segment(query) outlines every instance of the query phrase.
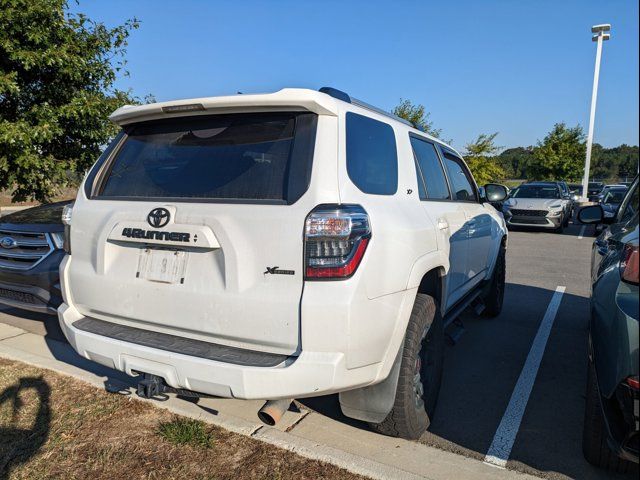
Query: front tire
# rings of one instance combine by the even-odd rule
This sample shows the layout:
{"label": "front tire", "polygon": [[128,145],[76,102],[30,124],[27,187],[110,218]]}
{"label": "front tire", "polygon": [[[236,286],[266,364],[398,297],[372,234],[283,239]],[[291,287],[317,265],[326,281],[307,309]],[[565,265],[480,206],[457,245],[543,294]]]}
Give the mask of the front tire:
{"label": "front tire", "polygon": [[592,362],[589,362],[585,409],[582,446],[585,459],[592,465],[621,473],[627,472],[629,468],[629,462],[621,458],[609,449],[606,436],[607,436],[605,422],[596,378],[595,369]]}
{"label": "front tire", "polygon": [[401,363],[394,404],[391,411],[381,423],[369,425],[373,430],[386,435],[410,439],[418,439],[429,427],[435,411],[441,383],[444,352],[444,335],[443,322],[435,300],[430,296],[423,294],[417,294],[407,329],[403,346]]}

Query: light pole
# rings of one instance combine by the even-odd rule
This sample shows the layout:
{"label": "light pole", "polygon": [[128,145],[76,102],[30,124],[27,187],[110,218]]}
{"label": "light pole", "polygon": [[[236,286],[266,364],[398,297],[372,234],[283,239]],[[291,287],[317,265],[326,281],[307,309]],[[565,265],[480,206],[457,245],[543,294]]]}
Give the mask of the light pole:
{"label": "light pole", "polygon": [[588,201],[588,188],[593,138],[596,106],[598,85],[603,42],[610,39],[609,32],[611,28],[611,24],[601,24],[592,26],[592,41],[597,42],[597,46],[593,86],[591,104],[589,126],[587,141],[586,155],[582,191],[582,201]]}

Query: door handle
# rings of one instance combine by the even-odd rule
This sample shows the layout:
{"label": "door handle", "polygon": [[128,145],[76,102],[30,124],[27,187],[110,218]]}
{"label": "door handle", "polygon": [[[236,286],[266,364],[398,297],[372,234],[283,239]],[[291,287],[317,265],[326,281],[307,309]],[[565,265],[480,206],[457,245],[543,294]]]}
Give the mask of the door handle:
{"label": "door handle", "polygon": [[439,219],[437,223],[438,229],[443,230],[447,230],[449,227],[449,225],[447,221],[443,219]]}

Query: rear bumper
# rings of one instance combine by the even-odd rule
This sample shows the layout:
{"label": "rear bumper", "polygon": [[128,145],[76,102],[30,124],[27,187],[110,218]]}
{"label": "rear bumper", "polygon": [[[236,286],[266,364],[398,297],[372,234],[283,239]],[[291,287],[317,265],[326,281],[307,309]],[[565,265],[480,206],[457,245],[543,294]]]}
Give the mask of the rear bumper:
{"label": "rear bumper", "polygon": [[77,328],[72,324],[85,318],[72,306],[63,303],[58,311],[61,328],[73,348],[85,358],[132,375],[142,372],[162,377],[169,386],[227,398],[258,399],[299,398],[328,394],[368,385],[374,382],[379,373],[380,363],[347,370],[345,355],[339,352],[317,352],[303,351],[298,357],[292,357],[278,365],[271,367],[261,367],[241,365],[172,352],[95,334]]}

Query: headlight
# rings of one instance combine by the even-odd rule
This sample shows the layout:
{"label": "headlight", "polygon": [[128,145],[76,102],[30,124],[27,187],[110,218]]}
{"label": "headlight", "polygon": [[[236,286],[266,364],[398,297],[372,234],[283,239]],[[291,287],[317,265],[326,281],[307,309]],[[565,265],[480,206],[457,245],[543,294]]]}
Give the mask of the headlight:
{"label": "headlight", "polygon": [[64,241],[65,237],[64,232],[53,232],[51,233],[50,234],[51,238],[56,249],[60,249],[64,248]]}

